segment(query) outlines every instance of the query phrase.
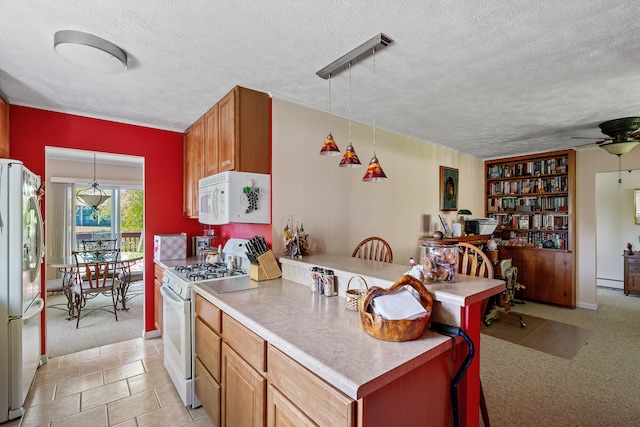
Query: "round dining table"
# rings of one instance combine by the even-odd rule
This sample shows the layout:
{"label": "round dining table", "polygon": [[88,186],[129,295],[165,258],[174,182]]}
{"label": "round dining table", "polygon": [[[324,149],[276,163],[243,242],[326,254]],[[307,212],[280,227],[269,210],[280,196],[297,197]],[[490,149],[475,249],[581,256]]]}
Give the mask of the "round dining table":
{"label": "round dining table", "polygon": [[[62,258],[57,258],[47,261],[47,267],[56,268],[62,273],[62,289],[67,299],[67,309],[69,313],[68,320],[75,318],[75,310],[73,300],[73,288],[75,280],[75,271],[78,265],[83,266],[82,262],[76,263],[73,255]],[[128,290],[131,283],[131,266],[143,258],[144,252],[120,252],[118,261],[119,277],[120,283],[118,289],[118,301],[122,306],[122,310],[127,310],[126,303]]]}

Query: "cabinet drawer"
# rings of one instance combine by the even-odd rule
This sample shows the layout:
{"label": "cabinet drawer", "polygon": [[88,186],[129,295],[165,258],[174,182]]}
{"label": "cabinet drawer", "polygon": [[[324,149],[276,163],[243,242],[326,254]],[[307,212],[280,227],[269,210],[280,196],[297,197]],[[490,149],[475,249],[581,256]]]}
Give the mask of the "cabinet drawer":
{"label": "cabinet drawer", "polygon": [[220,426],[221,414],[221,390],[220,386],[209,374],[198,357],[195,357],[195,373],[194,384],[195,393],[212,422],[214,426]]}
{"label": "cabinet drawer", "polygon": [[355,410],[355,402],[328,384],[273,346],[268,345],[268,361],[269,367],[267,375],[268,382],[281,392],[290,401],[318,425],[345,426],[354,426]]}
{"label": "cabinet drawer", "polygon": [[201,361],[214,379],[220,383],[221,338],[211,329],[205,324],[199,316],[195,316],[195,352],[197,356]]}
{"label": "cabinet drawer", "polygon": [[161,282],[162,282],[164,271],[159,265],[155,264],[154,265],[154,276]]}
{"label": "cabinet drawer", "polygon": [[266,341],[247,329],[234,319],[223,312],[223,338],[236,352],[256,369],[264,374],[266,371]]}
{"label": "cabinet drawer", "polygon": [[195,294],[195,311],[196,315],[200,317],[207,325],[217,333],[221,333],[221,317],[222,311],[217,307],[208,301],[198,294]]}
{"label": "cabinet drawer", "polygon": [[269,383],[267,395],[267,427],[312,427],[317,425],[311,420],[301,411],[273,387]]}
{"label": "cabinet drawer", "polygon": [[635,264],[629,263],[627,268],[628,272],[633,274],[640,273],[640,264]]}

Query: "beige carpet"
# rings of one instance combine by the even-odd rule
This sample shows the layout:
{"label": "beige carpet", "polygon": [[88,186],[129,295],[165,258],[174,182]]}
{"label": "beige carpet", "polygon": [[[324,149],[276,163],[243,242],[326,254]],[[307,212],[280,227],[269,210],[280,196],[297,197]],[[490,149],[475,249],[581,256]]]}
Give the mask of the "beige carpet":
{"label": "beige carpet", "polygon": [[[66,309],[66,297],[61,294],[47,295],[47,307],[46,311],[47,327],[47,354],[50,358],[141,337],[143,332],[143,305],[142,282],[131,284],[129,296],[137,295],[127,302],[127,311],[118,310],[118,321],[116,322],[114,314],[110,312],[99,310],[93,312],[82,318],[76,330],[76,319],[68,320],[69,315]],[[96,307],[107,306],[111,304],[111,297],[100,295],[88,302],[85,311]]]}
{"label": "beige carpet", "polygon": [[521,327],[519,319],[515,316],[502,313],[500,318],[492,321],[490,325],[483,325],[482,333],[516,344],[566,359],[572,359],[588,342],[593,330],[582,327],[529,315],[523,315],[523,320],[526,325],[525,329]]}
{"label": "beige carpet", "polygon": [[557,357],[481,333],[480,361],[482,382],[492,427],[531,426],[608,426],[623,427],[640,425],[640,407],[638,403],[640,351],[640,297],[624,296],[621,290],[597,288],[598,310],[580,309],[570,309],[528,302],[513,309],[519,313],[582,327],[593,331],[587,342],[572,359]]}

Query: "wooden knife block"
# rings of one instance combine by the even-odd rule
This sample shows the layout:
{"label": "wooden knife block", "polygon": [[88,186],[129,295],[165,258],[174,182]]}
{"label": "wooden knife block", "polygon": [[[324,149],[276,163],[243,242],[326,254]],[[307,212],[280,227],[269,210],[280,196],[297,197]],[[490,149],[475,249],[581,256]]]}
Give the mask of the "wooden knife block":
{"label": "wooden knife block", "polygon": [[250,278],[256,281],[260,281],[273,279],[282,277],[282,273],[278,264],[271,250],[270,250],[257,257],[260,265],[250,264]]}

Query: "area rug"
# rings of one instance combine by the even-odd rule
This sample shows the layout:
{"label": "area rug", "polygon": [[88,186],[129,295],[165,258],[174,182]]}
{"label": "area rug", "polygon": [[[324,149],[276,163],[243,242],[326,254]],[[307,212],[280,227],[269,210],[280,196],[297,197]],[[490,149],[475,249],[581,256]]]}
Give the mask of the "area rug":
{"label": "area rug", "polygon": [[517,317],[502,313],[500,318],[492,321],[490,325],[483,325],[481,333],[500,339],[565,359],[573,359],[580,349],[586,345],[592,333],[590,329],[524,314],[523,317],[526,327],[522,328]]}
{"label": "area rug", "polygon": [[[67,320],[69,316],[66,306],[66,297],[61,294],[47,294],[46,323],[47,335],[47,354],[49,358],[60,356],[106,345],[141,337],[143,332],[143,307],[144,299],[142,282],[132,284],[128,294],[131,298],[127,302],[127,311],[118,310],[118,322],[112,312],[98,310],[91,313],[81,319],[77,330],[76,327],[76,319]],[[111,304],[111,296],[98,295],[95,299],[87,303],[87,311],[94,307],[107,306]]]}

